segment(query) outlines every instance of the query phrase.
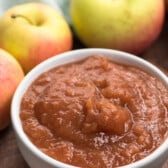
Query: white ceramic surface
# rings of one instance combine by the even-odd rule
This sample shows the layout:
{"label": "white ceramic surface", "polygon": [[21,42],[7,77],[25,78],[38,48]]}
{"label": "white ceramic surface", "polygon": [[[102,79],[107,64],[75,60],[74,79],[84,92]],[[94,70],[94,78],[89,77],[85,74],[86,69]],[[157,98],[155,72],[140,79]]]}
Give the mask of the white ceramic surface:
{"label": "white ceramic surface", "polygon": [[[75,167],[60,162],[53,159],[49,157],[36,148],[30,141],[23,131],[21,123],[19,116],[19,112],[20,104],[22,97],[26,90],[29,86],[39,75],[48,70],[59,65],[60,65],[82,59],[94,54],[104,55],[109,59],[117,62],[129,65],[133,65],[138,67],[154,75],[158,78],[168,87],[168,79],[165,74],[164,74],[157,68],[153,65],[146,61],[140,58],[130,54],[118,51],[107,49],[95,49],[85,49],[75,50],[58,55],[47,60],[37,66],[31,71],[29,72],[20,84],[15,93],[12,100],[11,109],[11,117],[12,123],[15,133],[20,151],[27,162],[32,168],[73,168]],[[124,168],[159,168],[168,157],[168,139],[166,139],[162,145],[157,149],[153,153],[141,160],[126,166],[121,167]]]}

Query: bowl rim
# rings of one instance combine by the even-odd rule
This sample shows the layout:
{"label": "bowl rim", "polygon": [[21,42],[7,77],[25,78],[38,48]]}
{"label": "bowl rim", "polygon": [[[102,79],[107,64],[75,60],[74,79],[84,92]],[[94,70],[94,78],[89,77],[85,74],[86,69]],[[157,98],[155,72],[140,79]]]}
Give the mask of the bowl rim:
{"label": "bowl rim", "polygon": [[[65,52],[54,56],[46,60],[39,64],[30,71],[24,78],[20,83],[15,92],[12,99],[11,106],[11,118],[12,126],[17,137],[31,152],[44,161],[50,165],[55,166],[57,166],[65,168],[76,168],[75,166],[69,165],[67,164],[54,159],[48,156],[41,151],[30,141],[28,137],[24,132],[22,128],[21,121],[19,115],[20,111],[19,109],[21,100],[23,95],[30,84],[41,74],[59,65],[61,65],[83,59],[89,56],[97,53],[98,55],[102,55],[106,56],[112,60],[114,60],[114,62],[118,62],[131,65],[137,66],[141,69],[143,65],[144,66],[146,67],[142,69],[151,73],[160,79],[168,89],[168,77],[157,67],[151,63],[147,61],[142,58],[132,54],[121,51],[109,49],[97,48],[85,48],[83,49],[78,49]],[[154,151],[150,154],[144,158],[128,165],[122,166],[120,168],[128,168],[140,167],[144,165],[144,164],[148,164],[159,158],[161,152],[163,155],[163,153],[168,152],[168,138],[166,138],[164,142]],[[80,56],[80,58],[76,58]],[[111,59],[111,55],[113,58]]]}

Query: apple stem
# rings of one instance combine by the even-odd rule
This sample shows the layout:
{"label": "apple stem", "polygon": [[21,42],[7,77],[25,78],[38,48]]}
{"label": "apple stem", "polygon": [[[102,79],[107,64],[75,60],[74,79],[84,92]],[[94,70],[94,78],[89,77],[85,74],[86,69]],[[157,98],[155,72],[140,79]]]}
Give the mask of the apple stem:
{"label": "apple stem", "polygon": [[28,19],[24,16],[19,14],[12,14],[11,17],[13,19],[17,19],[15,18],[20,17],[26,19],[29,23],[33,25],[33,23]]}

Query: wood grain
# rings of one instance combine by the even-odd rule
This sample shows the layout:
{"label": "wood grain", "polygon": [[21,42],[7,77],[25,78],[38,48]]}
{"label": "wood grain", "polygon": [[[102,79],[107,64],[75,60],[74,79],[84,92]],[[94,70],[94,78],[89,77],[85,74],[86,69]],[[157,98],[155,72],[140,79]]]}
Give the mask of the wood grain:
{"label": "wood grain", "polygon": [[[15,137],[11,125],[8,128],[3,131],[0,132],[0,168],[29,168],[29,167],[24,160],[18,149]],[[168,71],[168,16],[166,16],[165,21],[165,23],[162,31],[158,39],[143,53],[138,56],[140,56],[145,59],[151,62],[156,65],[167,73],[166,71]],[[85,47],[84,46],[77,38],[78,37],[74,36],[74,49],[81,48]],[[163,168],[168,168],[168,159],[167,161],[163,166]]]}

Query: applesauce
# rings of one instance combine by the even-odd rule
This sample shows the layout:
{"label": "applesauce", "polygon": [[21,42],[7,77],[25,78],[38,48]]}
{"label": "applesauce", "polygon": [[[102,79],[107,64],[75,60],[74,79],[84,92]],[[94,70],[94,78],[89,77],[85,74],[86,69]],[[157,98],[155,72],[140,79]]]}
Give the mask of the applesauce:
{"label": "applesauce", "polygon": [[168,90],[160,81],[153,76],[137,68],[120,64],[110,61],[102,56],[97,55],[93,55],[81,61],[67,64],[52,69],[39,76],[31,85],[23,96],[20,109],[20,116],[24,131],[33,143],[43,152],[56,160],[76,166],[86,168],[108,168],[122,166],[134,162],[143,158],[151,153],[164,141],[168,134]]}

